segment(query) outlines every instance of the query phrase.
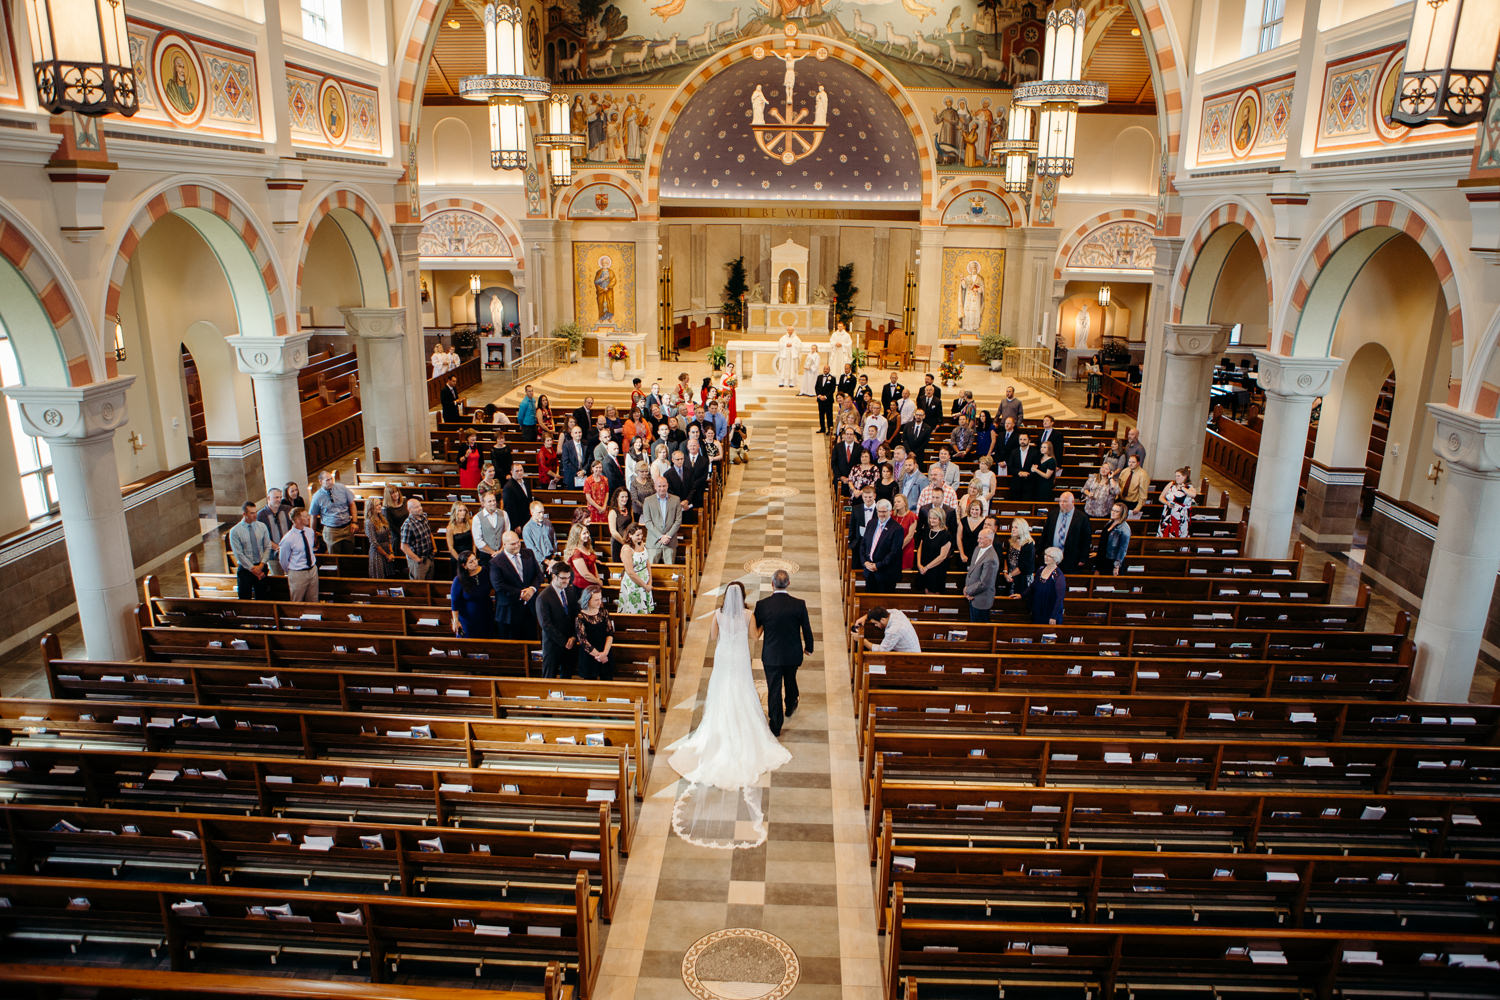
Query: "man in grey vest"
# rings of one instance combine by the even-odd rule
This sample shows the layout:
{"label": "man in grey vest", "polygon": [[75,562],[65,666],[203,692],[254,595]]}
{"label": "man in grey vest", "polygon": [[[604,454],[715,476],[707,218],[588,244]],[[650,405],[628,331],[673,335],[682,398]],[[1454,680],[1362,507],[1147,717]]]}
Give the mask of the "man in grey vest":
{"label": "man in grey vest", "polygon": [[472,524],[472,533],[474,550],[482,563],[487,565],[490,559],[502,550],[504,534],[511,529],[506,512],[500,508],[494,491],[486,491],[482,497],[482,510],[475,515]]}

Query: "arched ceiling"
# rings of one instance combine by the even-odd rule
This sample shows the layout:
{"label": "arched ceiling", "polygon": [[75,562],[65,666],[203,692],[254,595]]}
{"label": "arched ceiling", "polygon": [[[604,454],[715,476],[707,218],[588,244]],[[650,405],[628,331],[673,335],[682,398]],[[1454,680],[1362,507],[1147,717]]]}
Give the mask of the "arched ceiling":
{"label": "arched ceiling", "polygon": [[759,149],[752,128],[751,97],[759,84],[771,109],[783,107],[783,69],[779,60],[742,59],[719,72],[694,95],[671,128],[663,154],[661,192],[662,201],[715,199],[918,203],[923,188],[912,131],[893,102],[872,79],[842,61],[805,58],[796,66],[795,107],[811,110],[820,84],[828,93],[827,129],[817,150],[789,166]]}

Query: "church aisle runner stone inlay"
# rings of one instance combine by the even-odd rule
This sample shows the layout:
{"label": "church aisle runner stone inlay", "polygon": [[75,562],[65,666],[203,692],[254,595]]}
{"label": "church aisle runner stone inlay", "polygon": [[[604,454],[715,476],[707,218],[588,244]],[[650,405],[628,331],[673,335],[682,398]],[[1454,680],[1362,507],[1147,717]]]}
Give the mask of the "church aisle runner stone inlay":
{"label": "church aisle runner stone inlay", "polygon": [[[709,954],[706,976],[701,954],[686,962],[690,951],[723,929],[759,930],[785,943],[795,964],[794,997],[809,1000],[874,1000],[881,995],[871,872],[864,850],[865,839],[834,541],[828,522],[829,500],[824,439],[804,424],[763,427],[749,465],[734,469],[684,651],[684,663],[663,729],[663,745],[688,732],[700,717],[712,664],[706,638],[710,615],[727,583],[738,578],[752,600],[770,592],[770,572],[783,567],[793,573],[792,592],[807,601],[817,648],[799,670],[800,702],[780,737],[794,757],[762,781],[768,838],[755,848],[730,850],[692,846],[671,832],[670,810],[682,784],[659,753],[626,876],[621,912],[610,931],[598,995],[602,1000],[775,995],[767,960],[746,958],[739,973]],[[764,698],[765,684],[757,658],[757,686]]]}

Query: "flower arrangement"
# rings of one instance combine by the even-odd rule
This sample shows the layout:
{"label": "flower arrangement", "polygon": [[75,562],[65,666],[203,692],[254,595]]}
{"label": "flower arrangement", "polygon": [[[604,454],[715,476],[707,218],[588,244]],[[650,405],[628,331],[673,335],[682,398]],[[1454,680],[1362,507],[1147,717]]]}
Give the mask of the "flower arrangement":
{"label": "flower arrangement", "polygon": [[612,362],[624,362],[628,360],[628,349],[623,343],[615,343],[608,348],[607,355],[608,359]]}
{"label": "flower arrangement", "polygon": [[739,378],[734,375],[727,375],[722,380],[722,384],[724,388],[732,390],[739,384]]}
{"label": "flower arrangement", "polygon": [[959,360],[941,362],[939,370],[940,376],[945,380],[955,382],[961,380],[965,366],[963,362]]}

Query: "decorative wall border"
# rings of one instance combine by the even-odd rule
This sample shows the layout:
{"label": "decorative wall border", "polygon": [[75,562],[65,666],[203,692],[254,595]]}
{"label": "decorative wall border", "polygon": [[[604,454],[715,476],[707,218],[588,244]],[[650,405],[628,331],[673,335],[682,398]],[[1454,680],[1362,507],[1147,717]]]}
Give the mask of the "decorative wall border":
{"label": "decorative wall border", "polygon": [[954,181],[953,192],[938,195],[938,200],[935,206],[935,214],[938,219],[942,219],[951,205],[959,198],[974,191],[984,191],[996,195],[1006,206],[1011,215],[1011,227],[1017,227],[1025,224],[1026,215],[1025,206],[999,182],[977,178],[965,178]]}
{"label": "decorative wall border", "polygon": [[568,219],[573,200],[587,186],[598,183],[607,184],[618,189],[629,199],[636,214],[636,221],[641,219],[647,214],[642,194],[630,181],[616,173],[604,172],[575,175],[571,185],[564,192],[559,200],[555,216],[559,219]]}

